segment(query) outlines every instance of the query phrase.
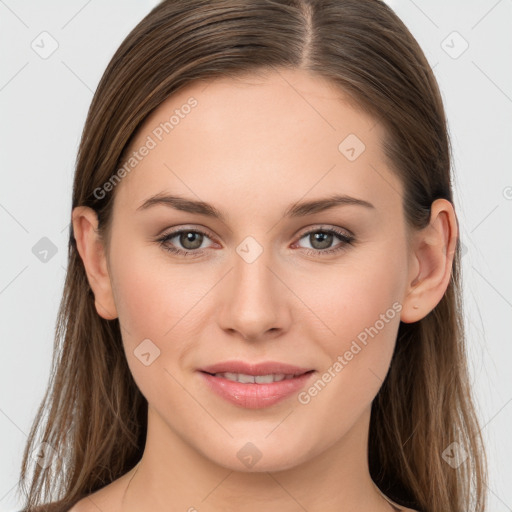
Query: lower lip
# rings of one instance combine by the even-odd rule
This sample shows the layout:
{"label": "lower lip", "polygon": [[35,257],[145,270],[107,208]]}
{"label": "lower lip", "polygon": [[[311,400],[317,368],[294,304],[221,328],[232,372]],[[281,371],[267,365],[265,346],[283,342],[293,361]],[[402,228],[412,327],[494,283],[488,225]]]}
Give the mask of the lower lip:
{"label": "lower lip", "polygon": [[309,372],[294,378],[266,384],[248,383],[241,383],[229,380],[222,377],[216,377],[210,374],[204,372],[200,372],[210,389],[228,401],[243,408],[254,409],[259,409],[271,406],[287,398],[302,389],[310,379],[314,372]]}

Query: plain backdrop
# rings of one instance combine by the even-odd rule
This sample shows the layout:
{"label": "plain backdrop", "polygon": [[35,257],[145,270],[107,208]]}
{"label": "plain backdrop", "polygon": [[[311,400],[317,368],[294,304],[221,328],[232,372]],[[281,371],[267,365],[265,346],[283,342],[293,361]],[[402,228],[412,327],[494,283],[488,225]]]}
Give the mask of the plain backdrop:
{"label": "plain backdrop", "polygon": [[[41,2],[18,0],[0,0],[0,35],[2,48],[0,67],[1,156],[0,201],[1,258],[0,273],[0,342],[0,511],[20,510],[16,493],[22,450],[49,376],[55,321],[65,276],[73,171],[79,140],[93,92],[110,59],[125,36],[157,2],[148,0],[66,0]],[[446,107],[454,155],[455,202],[463,246],[463,271],[471,378],[490,461],[489,512],[512,511],[512,379],[511,375],[512,347],[512,30],[512,0],[435,0],[429,1],[395,0],[389,2],[420,43],[438,79]]]}

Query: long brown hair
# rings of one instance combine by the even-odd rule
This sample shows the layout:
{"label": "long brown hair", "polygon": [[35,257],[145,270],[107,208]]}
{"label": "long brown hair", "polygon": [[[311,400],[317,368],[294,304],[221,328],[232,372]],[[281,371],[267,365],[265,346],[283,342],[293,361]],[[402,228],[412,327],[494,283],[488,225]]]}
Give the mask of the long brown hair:
{"label": "long brown hair", "polygon": [[[72,207],[87,205],[98,213],[100,234],[107,234],[115,192],[99,198],[93,192],[107,182],[120,167],[126,150],[145,118],[169,96],[191,82],[246,75],[262,70],[303,69],[330,80],[386,128],[385,154],[404,186],[403,208],[408,226],[419,229],[429,224],[431,203],[439,197],[452,201],[451,176],[451,151],[443,105],[435,76],[417,42],[395,13],[381,0],[163,0],[131,31],[110,61],[92,100],[79,148],[73,190]],[[461,296],[460,245],[458,241],[449,286],[441,301],[426,317],[412,324],[401,323],[389,373],[372,405],[369,442],[370,475],[381,490],[398,503],[425,512],[483,512],[485,507],[486,468],[484,448],[469,384]],[[22,461],[21,480],[27,511],[54,500],[54,505],[38,509],[62,511],[129,471],[143,456],[147,426],[147,403],[134,382],[124,355],[119,322],[99,317],[71,228],[69,235],[69,262],[57,324],[50,382],[30,433]],[[456,469],[446,462],[443,453],[454,442],[468,458]],[[47,444],[45,463],[29,468],[32,456],[42,442]]]}

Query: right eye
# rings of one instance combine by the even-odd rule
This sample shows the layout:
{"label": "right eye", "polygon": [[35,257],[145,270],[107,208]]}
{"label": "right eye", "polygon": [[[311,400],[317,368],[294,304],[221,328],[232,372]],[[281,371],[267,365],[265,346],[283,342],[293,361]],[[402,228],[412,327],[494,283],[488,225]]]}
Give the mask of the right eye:
{"label": "right eye", "polygon": [[[201,247],[205,237],[209,238],[208,234],[200,230],[187,228],[173,231],[164,235],[157,240],[164,249],[171,253],[186,256],[190,255],[199,256],[204,253],[204,248]],[[176,244],[180,244],[183,248],[176,247]],[[176,243],[171,241],[177,239]]]}

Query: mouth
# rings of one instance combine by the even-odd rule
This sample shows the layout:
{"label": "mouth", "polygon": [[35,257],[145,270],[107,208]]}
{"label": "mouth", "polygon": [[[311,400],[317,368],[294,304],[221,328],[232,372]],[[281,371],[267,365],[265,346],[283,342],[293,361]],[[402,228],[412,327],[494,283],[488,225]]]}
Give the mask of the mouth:
{"label": "mouth", "polygon": [[259,409],[270,406],[289,398],[305,386],[316,370],[286,364],[273,362],[253,364],[237,361],[231,361],[203,368],[198,370],[208,388],[216,394],[232,404],[249,409]]}
{"label": "mouth", "polygon": [[278,374],[252,375],[240,373],[225,372],[217,373],[212,373],[204,372],[213,377],[217,377],[244,384],[254,383],[257,384],[269,384],[275,382],[280,382],[284,380],[290,380],[314,371],[314,369],[303,373],[289,374],[280,373]]}
{"label": "mouth", "polygon": [[200,368],[199,370],[212,375],[223,374],[233,374],[249,376],[250,377],[255,376],[284,375],[285,378],[289,376],[298,376],[310,371],[314,371],[314,369],[306,367],[302,367],[281,362],[269,361],[257,363],[252,363],[239,360],[232,360],[218,363]]}

